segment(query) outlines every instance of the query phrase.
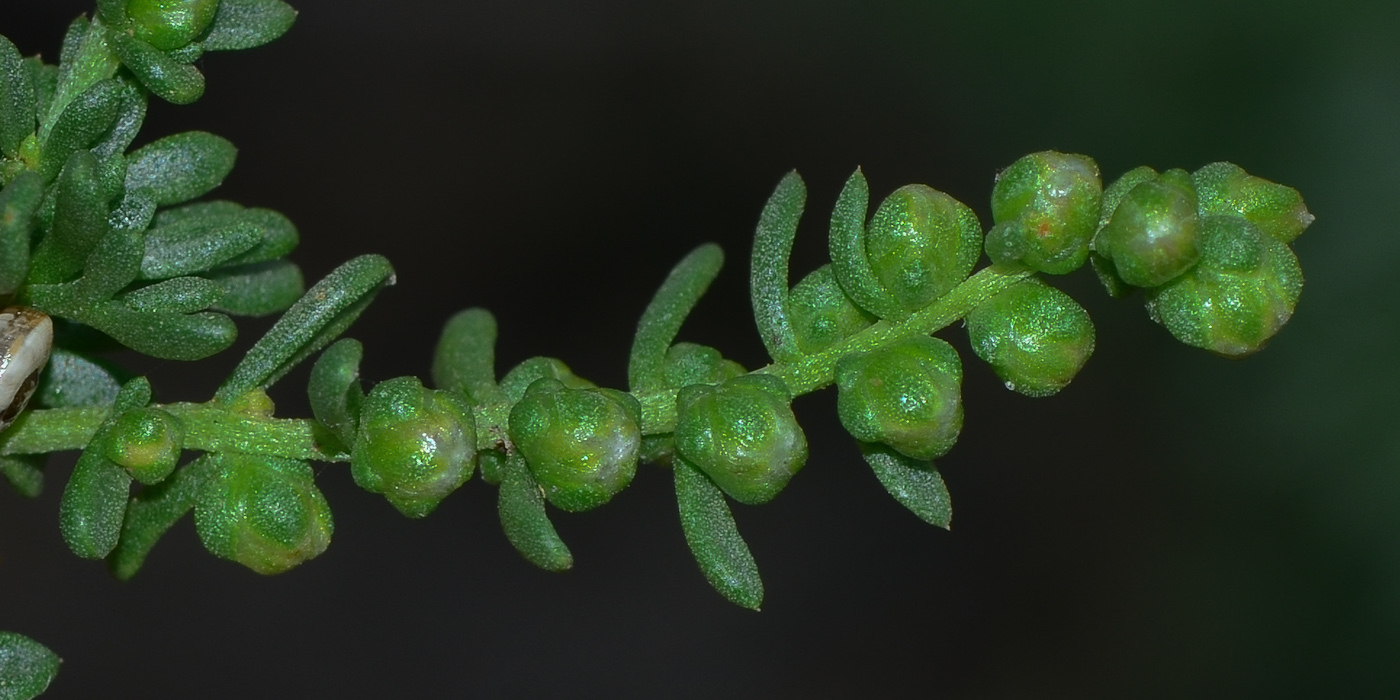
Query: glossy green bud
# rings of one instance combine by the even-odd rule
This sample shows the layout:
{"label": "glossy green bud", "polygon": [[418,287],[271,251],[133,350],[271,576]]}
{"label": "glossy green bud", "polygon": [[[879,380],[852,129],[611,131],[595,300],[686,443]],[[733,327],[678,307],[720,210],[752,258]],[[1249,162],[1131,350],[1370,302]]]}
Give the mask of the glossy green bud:
{"label": "glossy green bud", "polygon": [[986,252],[994,263],[1004,265],[1021,264],[1033,270],[1050,274],[1065,274],[1081,267],[1087,259],[1089,245],[1097,226],[1101,208],[1103,191],[1097,164],[1087,156],[1046,151],[1024,156],[998,174],[992,197],[993,227],[986,236]]}
{"label": "glossy green bud", "polygon": [[866,239],[866,252],[872,272],[880,285],[904,309],[911,312],[924,308],[967,278],[980,256],[981,226],[973,212],[965,205],[946,194],[923,185],[905,185],[889,195],[878,208],[868,228]]}
{"label": "glossy green bud", "polygon": [[1087,312],[1068,295],[1037,280],[1010,288],[980,304],[965,319],[974,352],[992,367],[1009,389],[1027,396],[1038,397],[1052,395],[1066,386],[1084,365],[1094,349],[1095,339],[1094,327]]}
{"label": "glossy green bud", "polygon": [[1138,287],[1154,287],[1162,285],[1190,269],[1200,257],[1196,191],[1189,175],[1184,170],[1174,169],[1136,185],[1117,204],[1108,222],[1099,232],[1094,243],[1096,251],[1110,261],[1118,277],[1127,284]]}
{"label": "glossy green bud", "polygon": [[305,462],[279,457],[226,453],[218,455],[219,468],[201,487],[195,506],[195,524],[201,540],[209,551],[219,557],[236,561],[261,574],[281,573],[322,553],[328,545],[333,531],[333,523],[328,503],[316,486],[312,469]]}
{"label": "glossy green bud", "polygon": [[919,336],[877,350],[845,356],[835,366],[835,380],[838,387],[838,413],[843,426],[861,442],[884,444],[913,459],[932,460],[945,454],[956,442],[963,423],[961,396],[962,367],[956,351],[944,341],[926,336]]}
{"label": "glossy green bud", "polygon": [[805,277],[791,290],[788,300],[788,312],[799,348],[804,352],[810,354],[819,352],[873,324],[876,318],[857,307],[841,288],[830,264],[822,266]]}
{"label": "glossy green bud", "polygon": [[126,11],[134,35],[139,39],[161,50],[169,51],[186,46],[202,33],[211,23],[218,9],[219,0],[128,0]]}
{"label": "glossy green bud", "polygon": [[1209,216],[1202,220],[1202,258],[1190,271],[1148,295],[1148,310],[1153,319],[1163,325],[1181,342],[1230,357],[1243,357],[1258,351],[1291,317],[1302,289],[1303,277],[1297,261],[1289,247],[1239,216]]}
{"label": "glossy green bud", "polygon": [[806,439],[790,408],[791,395],[783,381],[771,375],[751,374],[730,379],[719,385],[693,385],[682,388],[677,397],[678,419],[674,434],[675,448],[680,455],[709,476],[711,480],[733,498],[745,504],[755,505],[767,502],[776,496],[805,462],[808,455]]}
{"label": "glossy green bud", "polygon": [[724,358],[718,350],[712,347],[682,341],[673,345],[667,349],[663,362],[663,371],[667,386],[677,388],[695,384],[714,384],[747,373],[743,366],[734,361]]}
{"label": "glossy green bud", "polygon": [[391,504],[408,517],[424,517],[433,511],[443,499],[466,482],[472,474],[476,450],[476,430],[471,410],[464,400],[449,392],[425,389],[416,377],[400,377],[377,384],[363,401],[355,444],[352,451],[352,476],[360,487],[370,492],[383,494]]}
{"label": "glossy green bud", "polygon": [[1242,215],[1260,230],[1284,243],[1290,243],[1316,219],[1307,209],[1299,192],[1295,189],[1248,174],[1242,168],[1227,162],[1218,162],[1204,166],[1191,175],[1198,193],[1200,215]]}
{"label": "glossy green bud", "polygon": [[139,482],[149,485],[161,482],[173,472],[183,449],[184,429],[181,421],[166,411],[151,406],[126,411],[117,418],[107,444],[107,456],[109,460],[124,468]]}
{"label": "glossy green bud", "polygon": [[531,472],[552,504],[566,511],[586,511],[604,504],[628,485],[635,476],[641,439],[639,403],[630,395],[613,389],[571,389],[558,379],[542,378],[532,383],[510,413],[509,432],[516,449],[524,456]]}

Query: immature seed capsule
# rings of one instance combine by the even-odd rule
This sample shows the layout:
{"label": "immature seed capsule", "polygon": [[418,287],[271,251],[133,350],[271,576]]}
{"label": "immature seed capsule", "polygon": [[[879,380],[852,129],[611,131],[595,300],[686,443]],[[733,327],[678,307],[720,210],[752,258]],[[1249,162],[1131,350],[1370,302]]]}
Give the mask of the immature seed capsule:
{"label": "immature seed capsule", "polygon": [[1303,285],[1301,268],[1289,247],[1240,216],[1209,216],[1202,220],[1202,254],[1200,262],[1188,272],[1149,293],[1147,304],[1150,315],[1182,342],[1230,357],[1243,357],[1260,350],[1291,317]]}
{"label": "immature seed capsule", "polygon": [[1094,239],[1095,250],[1109,260],[1120,279],[1131,286],[1150,288],[1165,284],[1195,265],[1200,256],[1197,194],[1190,177],[1184,170],[1174,169],[1136,185],[1118,202],[1109,220]]}
{"label": "immature seed capsule", "polygon": [[168,51],[184,47],[201,34],[213,20],[219,5],[219,0],[129,0],[126,11],[134,34],[137,38],[163,51]]}
{"label": "immature seed capsule", "polygon": [[1087,312],[1072,298],[1059,290],[1035,280],[1006,290],[977,306],[966,318],[973,351],[984,361],[990,364],[1009,389],[1031,397],[1047,396],[1058,392],[1073,379],[1092,353],[1095,341],[1094,327]]}
{"label": "immature seed capsule", "polygon": [[640,404],[630,395],[613,389],[568,389],[559,379],[543,378],[531,383],[521,401],[510,411],[509,432],[515,446],[524,456],[530,470],[552,504],[566,511],[586,511],[604,504],[629,484],[635,475],[641,441]]}
{"label": "immature seed capsule", "polygon": [[1201,215],[1232,215],[1243,216],[1262,231],[1284,243],[1291,242],[1316,219],[1307,209],[1300,194],[1295,189],[1251,175],[1237,166],[1227,162],[1218,162],[1204,166],[1191,175],[1198,193]]}
{"label": "immature seed capsule", "polygon": [[34,392],[52,350],[53,326],[49,316],[36,310],[22,307],[7,307],[0,311],[0,431],[6,429],[23,410]]}
{"label": "immature seed capsule", "polygon": [[1019,263],[1037,271],[1052,274],[1065,274],[1080,268],[1087,258],[1089,243],[1094,234],[1100,214],[1103,191],[1097,164],[1088,156],[1046,151],[1023,156],[999,174],[992,195],[993,228],[987,234],[986,251],[994,263],[1006,265]]}
{"label": "immature seed capsule", "polygon": [[472,474],[476,452],[476,431],[470,408],[460,398],[449,392],[425,389],[416,377],[398,377],[376,385],[363,402],[351,463],[352,476],[358,485],[368,491],[381,494],[407,517],[424,517],[433,511],[441,500],[465,483]]}
{"label": "immature seed capsule", "polygon": [[803,465],[808,455],[806,439],[790,408],[791,394],[782,380],[771,375],[751,374],[730,379],[719,385],[693,385],[682,388],[677,397],[678,417],[674,435],[676,452],[707,474],[714,483],[736,500],[749,505],[762,504],[774,498]]}
{"label": "immature seed capsule", "polygon": [[322,553],[328,545],[333,532],[333,522],[328,503],[315,484],[312,469],[305,462],[277,457],[225,453],[218,455],[220,469],[201,486],[195,506],[195,525],[202,542],[209,551],[219,557],[236,561],[261,574],[281,573]]}
{"label": "immature seed capsule", "polygon": [[881,286],[904,310],[912,312],[924,308],[967,278],[980,255],[981,227],[974,213],[965,205],[948,195],[923,185],[907,185],[896,190],[883,201],[871,221],[866,235],[866,252],[872,272]]}
{"label": "immature seed capsule", "polygon": [[885,348],[843,357],[836,366],[835,378],[838,389],[838,414],[843,425],[859,441],[884,444],[913,459],[932,460],[945,454],[957,440],[963,421],[960,387],[963,373],[956,350],[944,341],[926,336],[919,336]]}

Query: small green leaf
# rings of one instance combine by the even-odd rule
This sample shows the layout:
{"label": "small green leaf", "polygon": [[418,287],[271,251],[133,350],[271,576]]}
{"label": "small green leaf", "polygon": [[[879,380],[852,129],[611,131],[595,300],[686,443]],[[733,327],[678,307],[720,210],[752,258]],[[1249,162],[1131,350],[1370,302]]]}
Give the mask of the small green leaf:
{"label": "small green leaf", "polygon": [[128,156],[127,189],[144,193],[159,205],[177,204],[199,197],[218,186],[233,168],[236,157],[236,148],[227,140],[206,132],[192,131],[165,137],[140,148]]}
{"label": "small green leaf", "polygon": [[833,210],[829,233],[829,247],[833,271],[841,287],[857,306],[881,318],[900,319],[909,315],[879,282],[871,266],[866,250],[866,218],[869,196],[868,185],[859,167],[847,180]]}
{"label": "small green leaf", "polygon": [[205,83],[203,74],[194,66],[181,63],[164,52],[122,31],[113,31],[108,34],[110,46],[123,63],[152,93],[173,104],[189,104],[199,99],[203,94]]}
{"label": "small green leaf", "polygon": [[788,312],[788,292],[789,258],[805,203],[806,191],[801,177],[794,170],[782,179],[762,211],[754,240],[750,281],[752,306],[762,341],[775,361],[792,360],[801,357]]}
{"label": "small green leaf", "polygon": [[303,360],[331,342],[348,328],[383,286],[393,282],[393,268],[385,258],[377,255],[364,255],[344,263],[307,291],[248,352],[217,392],[216,398],[226,403],[253,389],[268,387]]}
{"label": "small green leaf", "polygon": [[44,191],[42,179],[36,172],[26,172],[0,190],[0,295],[10,294],[17,290],[25,281],[29,271],[30,249],[34,219],[42,200]]}
{"label": "small green leaf", "polygon": [[62,495],[59,514],[61,534],[71,550],[81,558],[103,559],[115,548],[120,535],[132,478],[126,471],[107,458],[108,437],[121,413],[126,410],[148,404],[151,398],[150,383],[144,378],[137,378],[123,386],[114,403],[113,412],[98,430],[79,458]]}
{"label": "small green leaf", "polygon": [[127,192],[116,208],[112,210],[108,217],[108,226],[114,231],[126,233],[142,233],[150,226],[156,211],[156,203],[142,193]]}
{"label": "small green leaf", "polygon": [[362,344],[349,338],[337,341],[324,351],[313,366],[308,384],[308,393],[313,416],[341,440],[347,450],[354,445],[361,407],[365,396],[359,380],[359,367],[363,353]]}
{"label": "small green leaf", "polygon": [[747,545],[739,533],[723,494],[702,472],[677,454],[674,465],[676,493],[684,535],[693,555],[710,584],[727,599],[743,607],[757,611],[762,603],[763,587],[755,561]]}
{"label": "small green leaf", "polygon": [[44,478],[42,469],[45,459],[44,455],[14,455],[10,456],[0,456],[0,472],[11,485],[17,493],[27,498],[36,498],[42,493]]}
{"label": "small green leaf", "polygon": [[486,309],[472,308],[457,313],[445,325],[436,348],[432,368],[432,380],[438,388],[463,395],[475,404],[503,401],[504,395],[496,383],[494,348],[497,336],[497,327],[494,317]]}
{"label": "small green leaf", "polygon": [[118,26],[125,22],[126,18],[126,7],[128,0],[96,0],[96,5],[98,16],[106,26]]}
{"label": "small green leaf", "polygon": [[630,354],[628,371],[630,387],[635,391],[656,388],[665,384],[664,367],[666,354],[685,320],[718,274],[723,262],[723,251],[715,244],[705,244],[692,251],[672,269],[644,311],[639,323]]}
{"label": "small green leaf", "polygon": [[289,30],[296,18],[296,11],[289,5],[279,0],[222,0],[211,26],[204,38],[203,44],[207,50],[216,51],[248,49],[263,45],[276,39]]}
{"label": "small green leaf", "polygon": [[25,72],[34,88],[35,108],[36,119],[43,119],[53,103],[57,88],[59,70],[57,66],[44,63],[38,55],[24,59],[23,63]]}
{"label": "small green leaf", "polygon": [[21,142],[36,130],[35,97],[35,88],[18,50],[8,39],[0,35],[0,153],[10,158],[17,158]]}
{"label": "small green leaf", "polygon": [[76,97],[61,114],[43,142],[39,170],[47,182],[56,176],[73,153],[94,147],[110,134],[122,111],[126,91],[117,80],[104,80],[96,84]]}
{"label": "small green leaf", "polygon": [[144,121],[148,106],[146,94],[140,85],[124,74],[120,74],[115,81],[120,86],[119,103],[116,116],[109,131],[91,150],[101,160],[124,154],[136,137]]}
{"label": "small green leaf", "polygon": [[219,465],[218,459],[211,455],[204,455],[177,471],[169,478],[158,485],[144,489],[128,502],[118,545],[108,558],[109,565],[117,579],[126,580],[134,576],[157,541],[180,519],[191,510],[202,487]]}
{"label": "small green leaf", "polygon": [[517,455],[506,459],[498,496],[498,511],[504,533],[510,542],[524,558],[545,571],[559,572],[570,569],[573,564],[573,557],[565,544],[559,537],[547,515],[543,492],[530,473],[523,459]]}
{"label": "small green leaf", "polygon": [[89,151],[77,151],[71,155],[56,186],[54,218],[51,232],[40,241],[34,252],[31,265],[30,283],[45,284],[68,281],[83,269],[84,264],[109,231],[106,201],[98,176],[98,161]]}
{"label": "small green leaf", "polygon": [[36,397],[40,405],[47,408],[59,408],[85,406],[107,406],[114,402],[122,383],[132,378],[126,371],[108,363],[88,357],[61,347],[55,347],[52,352]]}
{"label": "small green leaf", "polygon": [[262,232],[252,225],[233,223],[231,227],[212,228],[201,225],[164,226],[150,229],[145,238],[145,250],[141,265],[141,279],[158,280],[208,271],[255,247],[262,241]]}
{"label": "small green leaf", "polygon": [[104,28],[87,20],[86,16],[79,16],[70,25],[63,42],[52,101],[40,115],[39,139],[42,143],[48,141],[52,130],[73,101],[96,84],[112,77],[120,65],[106,43]]}
{"label": "small green leaf", "polygon": [[250,228],[259,232],[259,243],[251,249],[221,263],[225,265],[242,265],[279,259],[296,248],[299,236],[295,227],[286,217],[275,211],[259,208],[246,208],[225,200],[195,203],[172,209],[163,210],[155,219],[155,230],[165,231],[163,236],[200,237],[216,232]]}
{"label": "small green leaf", "polygon": [[57,675],[61,659],[46,647],[22,635],[11,632],[0,632],[0,700],[29,700],[43,693]]}
{"label": "small green leaf", "polygon": [[280,312],[288,308],[304,294],[305,286],[301,270],[294,264],[281,260],[219,268],[207,274],[208,278],[220,285],[223,290],[223,297],[212,307],[216,310],[239,316],[260,317]]}
{"label": "small green leaf", "polygon": [[944,482],[932,462],[912,459],[884,446],[865,443],[861,447],[863,456],[882,485],[896,500],[924,521],[941,528],[949,529],[952,515],[951,501]]}
{"label": "small green leaf", "polygon": [[232,345],[237,336],[237,327],[226,315],[213,312],[186,314],[174,312],[139,312],[131,310],[121,301],[114,300],[100,303],[78,318],[83,322],[107,334],[132,350],[157,358],[185,361],[199,360],[222,351]]}
{"label": "small green leaf", "polygon": [[223,287],[217,283],[200,277],[178,277],[144,287],[124,294],[120,298],[131,310],[142,312],[167,312],[190,313],[208,308],[218,302],[224,294]]}

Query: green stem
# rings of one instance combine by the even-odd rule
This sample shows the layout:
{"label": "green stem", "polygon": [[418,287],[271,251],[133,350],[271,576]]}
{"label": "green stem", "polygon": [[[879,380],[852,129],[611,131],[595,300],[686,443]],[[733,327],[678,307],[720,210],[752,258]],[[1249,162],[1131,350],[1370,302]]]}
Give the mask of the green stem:
{"label": "green stem", "polygon": [[[832,383],[835,365],[842,356],[882,347],[909,337],[931,334],[959,320],[988,298],[1028,280],[1032,272],[990,266],[978,272],[935,303],[900,322],[881,321],[826,350],[788,362],[777,362],[754,371],[780,377],[796,396],[816,391]],[[177,403],[159,406],[180,418],[186,429],[185,447],[189,450],[269,455],[314,461],[341,462],[350,460],[347,448],[319,423],[310,419],[281,419],[229,410],[216,404]],[[28,411],[0,436],[0,455],[47,453],[83,449],[111,410],[101,406]],[[647,435],[670,433],[676,424],[675,389],[634,392],[642,407],[642,432]],[[479,447],[485,450],[500,444],[507,434],[510,405],[494,401],[475,408]]]}

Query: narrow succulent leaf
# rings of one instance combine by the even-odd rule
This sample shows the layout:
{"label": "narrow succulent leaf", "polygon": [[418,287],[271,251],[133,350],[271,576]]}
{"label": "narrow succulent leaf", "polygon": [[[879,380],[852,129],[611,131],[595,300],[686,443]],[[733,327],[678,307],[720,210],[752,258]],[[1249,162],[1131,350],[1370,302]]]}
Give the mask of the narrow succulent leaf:
{"label": "narrow succulent leaf", "polygon": [[225,200],[213,200],[196,202],[175,207],[163,208],[157,215],[153,224],[157,228],[201,223],[211,226],[230,218],[236,217],[246,210],[243,206],[234,202]]}
{"label": "narrow succulent leaf", "polygon": [[106,557],[115,547],[119,538],[132,479],[128,473],[107,458],[105,452],[105,432],[99,432],[80,456],[61,498],[59,513],[60,532],[72,552],[81,558],[98,559]]}
{"label": "narrow succulent leaf", "polygon": [[0,700],[29,700],[43,693],[58,673],[61,660],[53,651],[29,638],[13,632],[0,632]]}
{"label": "narrow succulent leaf", "polygon": [[118,26],[125,22],[126,18],[126,7],[128,0],[96,0],[96,6],[99,19],[107,26]]}
{"label": "narrow succulent leaf", "polygon": [[437,388],[464,395],[476,405],[504,400],[504,394],[497,385],[495,369],[495,346],[497,335],[496,321],[489,311],[479,308],[471,308],[457,313],[445,325],[436,348],[432,368],[432,379]]}
{"label": "narrow succulent leaf", "polygon": [[21,142],[36,130],[35,97],[35,88],[18,50],[8,39],[0,35],[0,153],[10,158],[17,157]]}
{"label": "narrow succulent leaf", "polygon": [[24,283],[28,275],[30,263],[30,248],[35,216],[42,200],[44,191],[42,179],[36,172],[25,172],[0,191],[0,295],[12,294]]}
{"label": "narrow succulent leaf", "polygon": [[91,23],[85,16],[79,16],[70,26],[62,45],[56,83],[52,100],[41,116],[39,140],[46,143],[69,106],[96,84],[112,77],[120,65],[107,44],[106,37],[107,32],[99,25]]}
{"label": "narrow succulent leaf", "polygon": [[63,408],[83,406],[109,406],[114,402],[122,384],[131,378],[128,372],[116,366],[61,347],[55,347],[52,352],[39,387],[36,399],[40,406],[47,408]]}
{"label": "narrow succulent leaf", "polygon": [[44,63],[39,56],[27,57],[23,62],[25,71],[34,88],[35,108],[36,120],[43,119],[53,103],[57,88],[59,72],[58,66]]}
{"label": "narrow succulent leaf", "polygon": [[148,103],[145,91],[123,73],[115,81],[120,89],[116,116],[108,132],[92,148],[93,153],[100,159],[106,159],[124,154],[138,134],[146,116]]}
{"label": "narrow succulent leaf", "polygon": [[121,31],[109,32],[110,46],[121,61],[152,93],[173,104],[188,104],[198,100],[203,94],[205,83],[203,74],[194,66],[182,63],[160,50]]}
{"label": "narrow succulent leaf", "polygon": [[85,262],[108,232],[108,214],[104,195],[98,176],[98,162],[90,152],[79,151],[71,155],[56,186],[54,217],[51,232],[39,242],[32,259],[31,283],[43,284],[67,281],[81,271]]}
{"label": "narrow succulent leaf", "polygon": [[248,352],[215,395],[220,401],[228,402],[255,388],[266,388],[303,360],[331,342],[348,328],[382,287],[393,282],[393,269],[387,259],[377,255],[364,255],[344,263],[307,291]]}
{"label": "narrow succulent leaf", "polygon": [[697,562],[710,584],[728,600],[748,609],[759,610],[763,596],[763,587],[754,558],[739,533],[723,493],[698,469],[677,454],[674,463],[676,492],[682,525],[687,542]]}
{"label": "narrow succulent leaf", "polygon": [[338,437],[347,449],[354,445],[360,411],[365,395],[360,383],[359,368],[364,349],[359,341],[347,338],[335,342],[324,351],[313,366],[308,384],[308,393],[313,417]]}
{"label": "narrow succulent leaf", "polygon": [[142,279],[157,280],[204,272],[219,266],[258,245],[262,239],[262,233],[255,226],[235,224],[232,228],[178,227],[162,227],[150,230],[145,237],[145,248],[140,275]]}
{"label": "narrow succulent leaf", "polygon": [[233,267],[220,268],[208,274],[208,278],[220,285],[223,290],[223,296],[212,308],[232,315],[254,317],[262,317],[286,310],[306,291],[302,272],[296,265],[286,261],[278,260]]}
{"label": "narrow succulent leaf", "polygon": [[237,327],[226,315],[213,312],[201,312],[190,314],[174,312],[139,312],[132,310],[121,301],[114,300],[101,303],[80,317],[81,321],[105,333],[132,350],[157,358],[185,361],[199,360],[227,349],[237,338]]}
{"label": "narrow succulent leaf", "polygon": [[548,517],[543,492],[531,474],[523,458],[516,454],[506,459],[498,495],[498,511],[504,533],[509,541],[525,559],[544,570],[558,572],[570,569],[573,564],[572,554],[558,535]]}
{"label": "narrow succulent leaf", "polygon": [[755,235],[750,280],[752,306],[762,341],[775,361],[793,360],[801,356],[787,309],[789,292],[788,279],[789,259],[801,215],[805,206],[806,190],[801,178],[794,170],[783,178],[763,209]]}
{"label": "narrow succulent leaf", "polygon": [[716,244],[705,244],[692,251],[672,269],[642,314],[630,353],[628,372],[630,386],[634,391],[659,387],[665,384],[665,357],[683,323],[718,274],[723,262],[723,251]]}
{"label": "narrow succulent leaf", "polygon": [[847,180],[833,210],[829,232],[829,250],[835,275],[844,292],[861,308],[881,318],[900,319],[909,315],[880,283],[870,265],[865,242],[869,192],[868,185],[861,170],[857,169]]}
{"label": "narrow succulent leaf", "polygon": [[120,297],[125,304],[134,311],[145,312],[166,312],[191,313],[209,308],[219,300],[224,294],[223,288],[216,282],[199,277],[188,276],[170,279],[129,292]]}
{"label": "narrow succulent leaf", "polygon": [[236,157],[236,148],[226,139],[206,132],[192,131],[165,137],[140,148],[128,156],[127,190],[144,193],[159,205],[177,204],[199,197],[218,186],[233,168]]}
{"label": "narrow succulent leaf", "polygon": [[214,455],[204,455],[174,473],[170,478],[155,486],[144,489],[128,502],[118,544],[108,559],[109,566],[117,579],[126,580],[135,575],[158,540],[193,507],[201,488],[218,466],[218,458]]}
{"label": "narrow succulent leaf", "polygon": [[262,238],[260,244],[225,264],[240,265],[272,261],[283,257],[294,250],[299,242],[299,235],[293,223],[285,216],[278,212],[263,208],[249,208],[241,211],[234,219],[258,228]]}
{"label": "narrow succulent leaf", "polygon": [[289,30],[296,18],[296,11],[288,4],[279,0],[221,0],[217,13],[203,40],[204,47],[211,51],[237,50],[257,47],[276,39]]}
{"label": "narrow succulent leaf", "polygon": [[946,529],[950,528],[952,513],[951,499],[943,480],[931,461],[916,460],[883,446],[866,443],[862,445],[863,457],[887,492],[918,517],[928,523]]}
{"label": "narrow succulent leaf", "polygon": [[[126,233],[140,233],[146,231],[153,219],[156,211],[156,204],[148,197],[138,192],[127,192],[116,208],[112,210],[108,217],[108,226],[114,231]],[[123,179],[125,169],[123,166]]]}
{"label": "narrow succulent leaf", "polygon": [[58,118],[42,144],[42,153],[38,171],[48,180],[56,177],[71,155],[99,144],[112,130],[122,112],[125,90],[117,80],[103,80],[74,98]]}
{"label": "narrow succulent leaf", "polygon": [[0,471],[17,493],[27,498],[36,498],[42,493],[44,478],[42,467],[45,459],[44,455],[15,455],[13,456],[0,456]]}

